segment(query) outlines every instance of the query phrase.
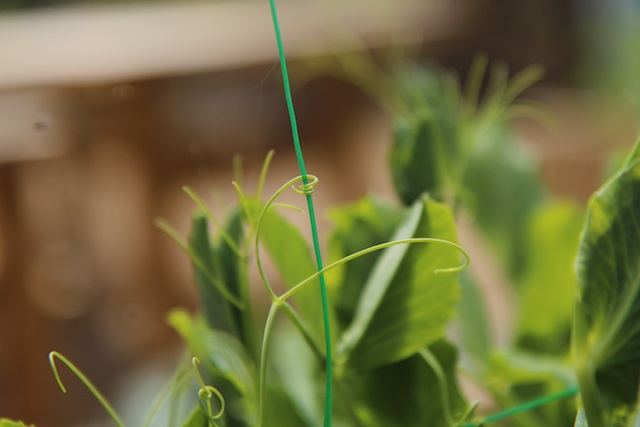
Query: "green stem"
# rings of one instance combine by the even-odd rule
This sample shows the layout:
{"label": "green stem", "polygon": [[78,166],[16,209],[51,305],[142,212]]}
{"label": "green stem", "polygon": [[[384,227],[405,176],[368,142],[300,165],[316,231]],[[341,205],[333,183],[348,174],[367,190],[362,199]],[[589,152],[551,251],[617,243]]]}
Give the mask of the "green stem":
{"label": "green stem", "polygon": [[574,363],[576,367],[578,381],[580,388],[581,398],[589,426],[590,427],[604,427],[605,425],[602,416],[604,412],[599,394],[595,376],[595,361],[597,352],[588,346],[589,327],[589,323],[580,309],[576,306],[574,310],[572,341],[572,348],[574,356]]}
{"label": "green stem", "polygon": [[182,368],[175,372],[171,378],[168,382],[163,388],[154,400],[142,424],[142,427],[149,427],[156,416],[160,410],[165,401],[171,394],[172,390],[176,388],[179,382],[186,374]]}
{"label": "green stem", "polygon": [[87,377],[66,358],[56,351],[49,352],[49,361],[56,380],[59,386],[64,393],[66,393],[66,389],[61,380],[55,362],[56,357],[65,364],[80,380],[89,390],[107,412],[118,427],[123,427],[125,426],[115,411],[106,399],[88,379]]}
{"label": "green stem", "polygon": [[449,396],[446,377],[438,360],[428,348],[424,348],[419,353],[421,356],[433,371],[435,375],[441,390],[442,406],[443,412],[448,426],[452,427],[454,424],[450,409]]}
{"label": "green stem", "polygon": [[602,418],[603,410],[598,392],[598,388],[595,379],[595,375],[591,369],[578,369],[578,381],[580,385],[581,398],[587,419],[589,427],[605,427],[604,419]]}
{"label": "green stem", "polygon": [[326,364],[326,360],[325,356],[320,348],[315,341],[311,333],[304,323],[300,317],[291,306],[291,305],[286,302],[282,302],[282,308],[285,313],[289,318],[293,324],[299,331],[309,346],[312,350],[318,360],[323,366]]}
{"label": "green stem", "polygon": [[[251,355],[254,356],[254,360],[257,360],[258,350],[258,344],[256,336],[256,325],[254,321],[253,310],[251,310],[251,302],[249,272],[249,258],[247,255],[249,249],[244,249],[243,256],[240,260],[238,280],[239,280],[239,287],[241,294],[241,298],[246,308],[241,310],[242,331],[245,344],[249,350]],[[246,245],[247,248],[251,245],[249,240]]]}
{"label": "green stem", "polygon": [[267,357],[269,346],[269,342],[272,329],[277,312],[279,308],[279,304],[273,302],[268,313],[264,330],[261,351],[259,381],[259,410],[258,427],[263,427],[265,420],[266,385],[267,365]]}
{"label": "green stem", "polygon": [[354,409],[354,405],[349,400],[347,392],[344,390],[344,386],[341,379],[339,374],[336,376],[335,387],[336,390],[339,395],[339,400],[343,405],[347,414],[351,421],[351,425],[354,427],[365,427]]}

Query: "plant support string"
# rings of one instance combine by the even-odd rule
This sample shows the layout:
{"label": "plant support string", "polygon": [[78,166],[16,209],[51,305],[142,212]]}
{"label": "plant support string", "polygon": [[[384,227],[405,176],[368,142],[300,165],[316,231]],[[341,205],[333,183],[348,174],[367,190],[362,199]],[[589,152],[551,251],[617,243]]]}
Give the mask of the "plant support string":
{"label": "plant support string", "polygon": [[[318,272],[323,269],[323,264],[319,244],[312,193],[312,189],[309,184],[300,142],[297,123],[292,98],[282,39],[279,26],[275,4],[275,0],[270,0],[270,5],[272,16],[283,80],[283,84],[292,133],[293,140],[298,163],[303,182],[303,188],[310,190],[304,192],[306,198],[314,248]],[[329,427],[332,425],[332,356],[330,328],[327,296],[324,275],[320,273],[319,278],[324,322],[326,355],[326,382],[325,403],[324,426]]]}

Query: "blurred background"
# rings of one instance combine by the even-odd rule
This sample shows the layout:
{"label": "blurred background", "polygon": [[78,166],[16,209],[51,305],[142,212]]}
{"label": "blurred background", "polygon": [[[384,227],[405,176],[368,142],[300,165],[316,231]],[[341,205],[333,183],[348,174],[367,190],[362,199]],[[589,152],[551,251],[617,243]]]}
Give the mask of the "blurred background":
{"label": "blurred background", "polygon": [[[48,351],[57,350],[76,363],[125,414],[154,399],[146,390],[158,389],[174,365],[181,349],[178,337],[164,324],[167,311],[177,306],[196,307],[187,258],[152,222],[161,216],[186,235],[193,204],[180,188],[189,184],[202,195],[216,194],[215,210],[223,213],[235,200],[232,186],[234,154],[242,155],[246,188],[252,189],[267,151],[277,150],[265,190],[274,189],[297,173],[267,0],[208,1],[104,0],[0,0],[0,415],[44,427],[106,425],[102,409],[71,375],[62,374],[71,395],[63,395],[56,385],[47,360]],[[280,0],[278,4],[308,171],[321,177],[316,193],[319,210],[370,193],[394,200],[386,159],[392,130],[388,110],[343,67],[337,73],[335,66],[345,55],[384,65],[394,57],[440,64],[465,77],[476,53],[484,52],[491,61],[504,61],[512,73],[538,63],[546,69],[545,79],[527,92],[527,96],[549,105],[559,125],[549,128],[529,119],[515,122],[516,133],[540,155],[547,184],[559,195],[584,203],[603,180],[609,153],[626,148],[636,139],[640,114],[640,3],[632,0],[388,0],[384,1]]]}

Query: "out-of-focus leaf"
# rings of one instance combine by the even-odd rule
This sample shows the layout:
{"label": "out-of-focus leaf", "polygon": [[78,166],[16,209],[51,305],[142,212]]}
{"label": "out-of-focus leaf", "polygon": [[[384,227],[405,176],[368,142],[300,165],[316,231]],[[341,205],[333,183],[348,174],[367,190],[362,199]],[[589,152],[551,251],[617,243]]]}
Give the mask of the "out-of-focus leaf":
{"label": "out-of-focus leaf", "polygon": [[409,112],[397,117],[395,123],[392,148],[390,154],[390,168],[396,190],[404,203],[409,206],[425,192],[435,199],[441,201],[448,197],[451,183],[455,180],[454,165],[460,159],[461,137],[463,130],[460,104],[461,100],[460,88],[457,80],[447,73],[440,70],[411,67],[402,67],[397,70],[396,76],[398,88]]}
{"label": "out-of-focus leaf", "polygon": [[424,193],[428,193],[437,200],[442,200],[444,193],[447,160],[442,151],[442,146],[445,142],[438,133],[437,125],[430,120],[420,117],[409,119],[400,119],[396,122],[393,139],[393,146],[390,157],[391,171],[396,190],[404,203],[409,206]]}
{"label": "out-of-focus leaf", "polygon": [[[215,257],[217,261],[221,276],[230,293],[239,298],[242,294],[241,288],[242,284],[240,278],[241,274],[240,269],[243,268],[240,259],[227,240],[221,238],[219,243],[215,248]],[[229,215],[225,226],[225,230],[230,239],[232,239],[237,247],[241,247],[244,236],[244,216],[240,208],[236,207]],[[237,332],[236,337],[242,341],[245,346],[249,347],[249,341],[251,338],[247,336],[247,331],[244,330],[245,325],[243,319],[244,314],[241,309],[227,302],[230,309],[233,324]],[[212,328],[216,329],[212,324]]]}
{"label": "out-of-focus leaf", "polygon": [[550,387],[550,391],[560,391],[576,385],[575,374],[567,361],[551,356],[546,356],[514,350],[492,353],[490,360],[490,368],[491,372],[487,381],[496,387],[535,384],[546,384],[546,387]]}
{"label": "out-of-focus leaf", "polygon": [[[401,360],[444,337],[446,323],[452,316],[459,293],[456,273],[446,272],[436,274],[436,270],[455,267],[460,264],[461,257],[459,251],[445,244],[427,243],[428,244],[399,245],[386,249],[378,259],[361,294],[352,322],[341,338],[336,354],[336,363],[347,363],[352,367],[360,369],[370,369]],[[430,237],[455,241],[456,229],[450,209],[446,206],[425,198],[415,202],[408,216],[394,235],[393,240],[414,237]]]}
{"label": "out-of-focus leaf", "polygon": [[371,427],[406,427],[445,426],[449,425],[446,418],[444,408],[445,402],[454,421],[462,421],[469,407],[458,387],[456,373],[457,352],[453,346],[444,340],[439,340],[428,347],[440,366],[446,382],[446,398],[434,370],[420,356],[416,355],[404,360],[369,371],[355,373],[356,378],[353,378],[356,407],[364,425]]}
{"label": "out-of-focus leaf", "polygon": [[[268,251],[273,261],[287,286],[291,288],[316,272],[317,266],[313,260],[309,246],[297,228],[272,208],[264,217],[260,233],[261,241]],[[315,280],[296,293],[294,297],[301,314],[317,339],[322,339],[324,333],[323,318],[319,286],[319,281]]]}
{"label": "out-of-focus leaf", "polygon": [[550,202],[537,211],[531,221],[529,235],[529,246],[527,250],[527,267],[520,290],[518,333],[521,344],[530,350],[561,354],[567,352],[572,318],[576,279],[575,273],[572,267],[576,258],[583,219],[582,211],[573,204],[558,202]]}
{"label": "out-of-focus leaf", "polygon": [[486,364],[491,350],[492,342],[492,337],[488,321],[488,314],[486,308],[483,293],[467,270],[460,273],[461,290],[461,294],[456,311],[457,315],[455,324],[459,333],[461,352],[468,359],[463,359],[463,363],[468,363],[480,375]]}
{"label": "out-of-focus leaf", "polygon": [[[332,210],[329,216],[335,226],[329,238],[329,258],[332,262],[363,249],[388,241],[393,232],[404,216],[406,212],[368,196],[353,204]],[[374,252],[364,257],[358,258],[340,266],[328,271],[326,277],[340,329],[344,329],[351,322],[359,296],[369,274],[381,252]]]}
{"label": "out-of-focus leaf", "polygon": [[637,402],[640,377],[640,165],[638,145],[619,173],[594,195],[589,204],[588,215],[576,265],[578,276],[578,291],[576,297],[574,327],[574,342],[576,366],[585,413],[591,427],[609,426],[620,421],[622,415],[629,418]]}
{"label": "out-of-focus leaf", "polygon": [[[515,350],[509,350],[491,354],[485,376],[485,382],[503,404],[513,407],[530,402],[542,397],[564,392],[575,387],[576,383],[575,373],[566,359]],[[576,413],[575,398],[566,398],[548,402],[534,411],[522,412],[514,417],[524,425],[531,424],[532,420],[537,420],[535,425],[570,425]]]}
{"label": "out-of-focus leaf", "polygon": [[[248,419],[256,419],[257,403],[257,388],[256,379],[254,375],[255,369],[249,356],[240,342],[234,337],[224,332],[209,329],[203,320],[193,318],[183,310],[174,310],[169,314],[168,322],[180,335],[188,347],[191,354],[199,358],[205,371],[228,381],[242,396],[242,408],[237,410],[242,411],[242,417]],[[233,410],[233,406],[229,404],[229,411]],[[225,390],[221,390],[227,399]]]}
{"label": "out-of-focus leaf", "polygon": [[287,394],[272,380],[268,390],[268,403],[265,415],[265,427],[301,427],[314,426],[318,424],[320,420],[315,420],[313,424],[308,424],[299,414],[297,408],[292,401],[292,396]]}
{"label": "out-of-focus leaf", "polygon": [[212,277],[218,280],[219,286],[224,286],[229,292],[229,285],[225,282],[222,267],[218,260],[213,246],[210,241],[207,217],[202,213],[196,213],[193,219],[192,228],[189,240],[189,248],[195,259],[193,267],[195,272],[195,280],[199,291],[202,309],[205,317],[212,328],[224,331],[237,336],[238,332],[234,320],[230,304],[213,281]]}
{"label": "out-of-focus leaf", "polygon": [[586,415],[583,409],[580,409],[577,413],[575,421],[574,427],[589,427],[587,420]]}
{"label": "out-of-focus leaf", "polygon": [[521,144],[514,140],[504,125],[494,125],[487,129],[482,139],[477,141],[470,159],[463,183],[471,200],[467,202],[478,226],[487,236],[489,241],[500,258],[506,260],[507,271],[516,277],[527,264],[526,250],[528,246],[526,228],[531,214],[542,200],[543,192],[538,171],[538,166],[534,156]]}
{"label": "out-of-focus leaf", "polygon": [[279,380],[280,388],[288,395],[300,416],[304,419],[307,425],[315,425],[322,416],[322,404],[324,392],[324,374],[318,361],[298,331],[290,325],[282,323],[274,330],[271,340],[270,361]]}
{"label": "out-of-focus leaf", "polygon": [[207,417],[199,406],[194,407],[186,421],[182,425],[182,427],[209,427],[209,423]]}
{"label": "out-of-focus leaf", "polygon": [[1,419],[0,420],[0,427],[33,427],[33,425],[28,425],[20,421],[13,421],[9,419],[3,418]]}

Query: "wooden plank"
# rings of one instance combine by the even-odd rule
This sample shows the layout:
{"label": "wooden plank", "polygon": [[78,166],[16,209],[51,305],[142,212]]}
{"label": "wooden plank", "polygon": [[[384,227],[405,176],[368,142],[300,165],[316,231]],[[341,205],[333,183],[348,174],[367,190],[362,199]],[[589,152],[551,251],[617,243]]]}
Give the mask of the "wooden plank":
{"label": "wooden plank", "polygon": [[[44,9],[36,11],[0,15],[0,90],[27,86],[95,84],[236,68],[275,60],[277,55],[268,0],[205,2],[192,0],[187,2],[169,2],[111,6],[84,6]],[[278,4],[284,41],[289,56],[376,47],[419,34],[419,39],[438,40],[452,37],[461,27],[459,11],[447,0],[327,0],[323,1],[279,0]]]}

